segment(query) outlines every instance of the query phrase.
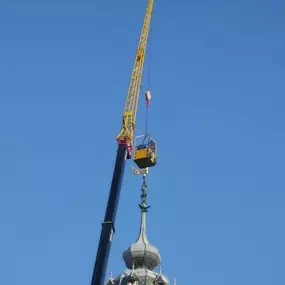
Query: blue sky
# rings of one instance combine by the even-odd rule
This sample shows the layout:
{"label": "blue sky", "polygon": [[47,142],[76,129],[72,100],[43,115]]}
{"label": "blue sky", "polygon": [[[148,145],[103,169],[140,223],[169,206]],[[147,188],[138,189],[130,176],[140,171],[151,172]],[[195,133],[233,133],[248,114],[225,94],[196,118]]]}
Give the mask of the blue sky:
{"label": "blue sky", "polygon": [[[285,1],[249,0],[230,1],[220,0],[185,1],[156,0],[155,9],[146,65],[151,71],[152,102],[149,128],[158,143],[159,164],[151,172],[148,179],[150,209],[148,216],[148,234],[150,241],[159,248],[163,259],[163,270],[170,280],[177,277],[177,284],[213,285],[284,284],[285,280],[283,272],[285,252],[284,209],[284,172],[285,150],[284,116],[285,37]],[[0,8],[1,43],[0,48],[0,215],[0,283],[9,285],[28,284],[90,284],[100,231],[100,224],[104,215],[116,152],[115,137],[120,129],[121,117],[146,4],[146,0],[98,1],[59,0],[41,1],[13,1],[1,0]],[[116,275],[125,269],[120,253],[137,238],[139,223],[139,210],[140,180],[132,175],[129,169],[132,163],[128,162],[124,180],[108,271]],[[144,131],[144,107],[142,99],[139,109],[137,129],[139,134]],[[144,78],[142,90],[149,86]]]}

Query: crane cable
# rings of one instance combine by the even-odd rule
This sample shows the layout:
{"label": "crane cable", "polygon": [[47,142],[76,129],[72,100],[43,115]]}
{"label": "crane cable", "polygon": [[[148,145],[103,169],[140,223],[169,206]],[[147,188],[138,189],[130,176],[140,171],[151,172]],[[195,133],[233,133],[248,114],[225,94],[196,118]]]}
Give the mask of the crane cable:
{"label": "crane cable", "polygon": [[[147,90],[145,94],[146,106],[146,115],[145,130],[145,134],[149,133],[148,132],[149,110],[148,112],[148,110],[150,105],[151,93],[150,94],[151,86],[151,56],[150,58],[151,53],[149,52],[148,51],[147,58],[148,67],[147,70]],[[152,20],[150,24],[149,33],[149,44],[151,47],[152,38],[153,22],[154,14],[154,10],[153,8],[152,15]],[[154,2],[154,9],[156,5],[156,0]],[[148,50],[150,50],[149,48]]]}

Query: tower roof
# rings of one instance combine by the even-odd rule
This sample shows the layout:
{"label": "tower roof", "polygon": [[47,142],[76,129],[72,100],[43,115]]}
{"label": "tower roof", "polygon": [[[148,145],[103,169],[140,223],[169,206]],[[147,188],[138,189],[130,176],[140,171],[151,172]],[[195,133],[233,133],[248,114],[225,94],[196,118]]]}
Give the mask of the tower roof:
{"label": "tower roof", "polygon": [[[141,210],[141,220],[139,234],[136,242],[132,244],[129,248],[124,251],[123,256],[127,269],[123,271],[120,275],[115,278],[111,275],[106,284],[107,285],[169,285],[170,283],[167,277],[162,274],[161,265],[161,257],[159,252],[157,248],[148,241],[146,230],[146,218],[148,210],[150,206],[147,206],[147,195],[146,174],[148,173],[148,169],[138,170],[133,169],[135,174],[143,174],[143,181],[141,198],[141,202],[139,206]],[[160,272],[153,271],[155,268],[160,265]]]}
{"label": "tower roof", "polygon": [[137,241],[128,248],[128,249],[124,251],[123,256],[124,262],[125,260],[126,267],[130,269],[145,268],[152,270],[158,266],[161,262],[161,258],[160,254],[158,250],[155,246],[151,245],[147,238],[146,227],[146,214],[149,208],[146,203],[147,193],[146,177],[144,174],[143,179],[141,200],[142,200],[140,205],[141,213],[141,219],[140,230],[139,235]]}

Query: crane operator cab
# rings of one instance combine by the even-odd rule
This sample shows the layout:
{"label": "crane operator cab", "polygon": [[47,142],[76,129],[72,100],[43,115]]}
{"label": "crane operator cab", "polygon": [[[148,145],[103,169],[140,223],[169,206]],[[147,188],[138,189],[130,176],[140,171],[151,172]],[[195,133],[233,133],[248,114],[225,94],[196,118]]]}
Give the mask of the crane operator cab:
{"label": "crane operator cab", "polygon": [[135,141],[134,162],[136,163],[138,167],[142,169],[143,168],[151,167],[156,165],[157,153],[157,145],[155,141],[153,140],[149,134],[143,134],[143,135],[136,136]]}

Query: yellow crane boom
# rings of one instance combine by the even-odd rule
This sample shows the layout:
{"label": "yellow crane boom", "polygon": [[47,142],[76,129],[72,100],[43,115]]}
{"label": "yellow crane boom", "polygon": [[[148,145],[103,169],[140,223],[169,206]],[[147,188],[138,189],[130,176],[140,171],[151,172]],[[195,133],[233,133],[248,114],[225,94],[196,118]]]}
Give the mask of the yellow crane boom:
{"label": "yellow crane boom", "polygon": [[136,54],[134,65],[130,82],[126,101],[123,115],[123,119],[122,128],[120,132],[117,137],[118,144],[126,144],[128,152],[128,158],[130,158],[133,147],[133,140],[135,129],[137,109],[138,107],[138,99],[139,97],[145,57],[148,37],[149,32],[153,8],[153,4],[154,0],[149,0],[142,30]]}

